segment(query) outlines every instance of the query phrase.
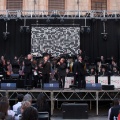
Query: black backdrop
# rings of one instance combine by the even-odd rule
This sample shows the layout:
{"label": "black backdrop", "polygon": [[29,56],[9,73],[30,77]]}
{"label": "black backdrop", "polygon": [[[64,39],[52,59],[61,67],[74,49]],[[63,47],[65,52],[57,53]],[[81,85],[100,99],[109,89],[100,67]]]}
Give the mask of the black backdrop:
{"label": "black backdrop", "polygon": [[[100,20],[94,20],[96,21],[91,20],[87,20],[87,25],[91,27],[91,31],[89,34],[87,33],[80,34],[80,46],[83,51],[85,51],[86,55],[89,56],[90,59],[93,63],[95,59],[96,58],[102,55],[106,57],[104,58],[109,58],[110,56],[114,56],[118,61],[120,58],[119,59],[120,49],[120,21],[112,20],[107,20],[106,23],[106,32],[108,33],[108,37],[106,41],[103,39],[101,34],[103,31],[103,22]],[[13,20],[9,20],[8,23],[8,32],[10,32],[10,35],[8,36],[8,40],[4,40],[3,37],[3,32],[5,32],[5,22],[4,20],[0,20],[0,55],[5,55],[7,59],[12,59],[16,54],[18,57],[22,55],[24,56],[31,52],[31,33],[20,33],[20,26],[23,26],[24,23],[23,20],[17,20],[19,21]],[[80,24],[80,26],[84,26],[84,20],[66,20],[63,22],[65,23],[60,25],[64,26],[64,24],[70,24],[72,25],[76,24]],[[26,25],[29,26],[36,23],[36,20],[27,20]],[[56,20],[51,20],[50,24],[60,24],[60,21],[55,19]],[[47,24],[46,21],[47,20],[39,20],[38,23],[41,24]]]}

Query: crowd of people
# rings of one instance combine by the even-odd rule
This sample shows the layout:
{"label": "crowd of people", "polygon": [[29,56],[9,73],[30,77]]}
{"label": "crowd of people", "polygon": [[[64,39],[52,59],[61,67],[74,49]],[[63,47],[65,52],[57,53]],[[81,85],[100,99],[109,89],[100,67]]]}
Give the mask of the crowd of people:
{"label": "crowd of people", "polygon": [[34,83],[33,87],[37,88],[38,83],[41,83],[41,86],[42,88],[44,83],[49,83],[49,81],[54,79],[59,82],[60,87],[63,88],[64,88],[65,84],[65,77],[69,77],[73,76],[74,78],[74,82],[75,86],[77,84],[79,88],[85,88],[85,76],[111,76],[109,75],[119,76],[119,68],[116,61],[114,57],[108,58],[110,59],[105,59],[104,56],[101,56],[94,61],[94,63],[90,63],[88,59],[81,49],[77,55],[69,56],[66,52],[58,57],[56,58],[47,53],[43,53],[43,57],[41,58],[37,58],[29,54],[25,57],[23,57],[17,58],[16,55],[12,61],[12,63],[10,60],[6,60],[2,55],[0,62],[0,74],[1,72],[4,76],[4,79],[8,79],[14,74],[19,74],[20,79],[21,78],[24,78],[24,86],[28,85],[32,85],[32,81],[34,78]]}
{"label": "crowd of people", "polygon": [[14,105],[13,105],[11,110],[10,106],[9,101],[7,97],[5,96],[1,97],[0,100],[0,120],[41,120],[39,116],[39,113],[42,112],[47,112],[48,114],[48,119],[50,119],[51,114],[49,105],[44,94],[42,93],[40,93],[37,98],[37,99],[36,103],[32,103],[32,96],[30,94],[26,94],[25,96],[22,94],[18,94],[17,98],[18,102]]}

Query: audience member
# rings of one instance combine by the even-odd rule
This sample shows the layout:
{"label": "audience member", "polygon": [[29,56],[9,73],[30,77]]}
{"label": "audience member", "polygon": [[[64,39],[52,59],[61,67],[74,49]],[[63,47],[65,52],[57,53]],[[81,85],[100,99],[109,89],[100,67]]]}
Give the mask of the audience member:
{"label": "audience member", "polygon": [[21,108],[20,106],[21,110],[20,108],[21,113],[21,114],[20,114],[15,117],[15,120],[20,120],[20,117],[23,117],[21,115],[26,109],[31,106],[31,103],[28,101],[23,101],[21,104]]}
{"label": "audience member", "polygon": [[120,98],[119,101],[118,99],[119,105],[117,105],[111,108],[110,119],[108,120],[113,120],[114,117],[118,117],[119,112],[120,108]]}
{"label": "audience member", "polygon": [[17,112],[17,110],[21,105],[22,100],[23,102],[23,94],[18,94],[17,99],[18,100],[17,104],[13,105],[13,111],[16,112]]}
{"label": "audience member", "polygon": [[35,108],[31,106],[31,107],[26,108],[22,114],[22,116],[21,120],[38,120],[38,112]]}
{"label": "audience member", "polygon": [[2,103],[0,100],[0,118],[1,120],[5,120],[6,116],[8,115],[8,111],[9,105],[8,103],[2,101]]}
{"label": "audience member", "polygon": [[42,93],[40,93],[37,98],[37,100],[35,104],[32,106],[35,107],[38,111],[39,112],[49,112],[49,116],[51,113],[50,112],[50,108],[48,103],[47,102],[44,94]]}
{"label": "audience member", "polygon": [[[9,105],[9,101],[7,97],[5,96],[1,97],[0,100],[1,102],[5,102]],[[8,115],[12,116],[14,119],[15,113],[13,110],[10,110],[10,106],[9,106],[8,111]]]}
{"label": "audience member", "polygon": [[[32,105],[32,96],[30,94],[26,94],[23,99],[23,101],[29,101]],[[21,114],[21,107],[18,107],[17,111],[17,115]]]}
{"label": "audience member", "polygon": [[111,107],[108,112],[108,120],[110,120],[111,109],[114,107],[119,105],[119,103],[118,99],[114,99]]}

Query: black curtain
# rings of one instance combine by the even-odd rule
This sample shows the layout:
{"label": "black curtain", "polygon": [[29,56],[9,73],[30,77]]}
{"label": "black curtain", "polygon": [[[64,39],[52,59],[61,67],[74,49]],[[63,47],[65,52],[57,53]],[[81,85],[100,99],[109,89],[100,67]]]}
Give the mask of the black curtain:
{"label": "black curtain", "polygon": [[[100,34],[103,33],[103,22],[100,20],[94,20],[90,19],[92,20],[87,20],[87,26],[90,26],[91,28],[91,32],[89,33],[85,32],[82,34],[80,34],[80,47],[85,53],[90,58],[91,62],[95,62],[93,61],[98,57],[102,55],[106,58],[113,56],[115,57],[117,61],[119,61],[120,47],[120,26],[120,21],[114,20],[108,20],[105,22],[106,26],[106,32],[108,33],[108,37],[107,40],[105,40],[103,39],[103,35]],[[10,32],[10,35],[9,35],[7,40],[4,40],[3,37],[3,32],[5,32],[5,24],[6,24],[4,20],[0,20],[0,56],[3,55],[5,55],[7,59],[12,59],[16,54],[18,57],[22,55],[24,56],[30,53],[31,51],[31,32],[27,33],[20,33],[20,26],[22,26],[24,25],[24,21],[22,20],[17,20],[19,21],[13,20],[6,21],[8,22],[8,32]],[[79,24],[80,26],[84,26],[85,21],[83,20],[64,20],[64,23],[60,23],[60,20],[56,19],[54,20],[50,20],[50,23],[48,24],[59,24],[63,25],[65,24],[69,24],[72,26],[76,24]],[[27,20],[26,23],[27,26],[30,26],[30,30],[32,25],[32,24],[36,24],[36,20]],[[38,20],[38,24],[47,24],[46,21],[47,20]]]}

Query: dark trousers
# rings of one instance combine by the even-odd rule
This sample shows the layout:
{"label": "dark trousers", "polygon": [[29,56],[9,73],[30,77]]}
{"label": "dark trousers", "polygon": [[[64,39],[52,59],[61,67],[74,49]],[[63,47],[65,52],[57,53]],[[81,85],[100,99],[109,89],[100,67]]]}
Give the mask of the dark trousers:
{"label": "dark trousers", "polygon": [[25,75],[24,86],[29,85],[33,86],[32,85],[32,73],[25,73]]}
{"label": "dark trousers", "polygon": [[65,76],[59,76],[59,84],[60,88],[64,88],[65,84]]}
{"label": "dark trousers", "polygon": [[44,84],[45,83],[49,83],[50,75],[51,74],[43,74],[42,78],[43,76],[42,81],[42,88]]}
{"label": "dark trousers", "polygon": [[37,75],[32,76],[34,77],[34,87],[37,87],[38,82],[39,78],[39,76]]}
{"label": "dark trousers", "polygon": [[85,76],[81,75],[74,75],[75,85],[78,81],[78,88],[85,88],[86,87]]}

